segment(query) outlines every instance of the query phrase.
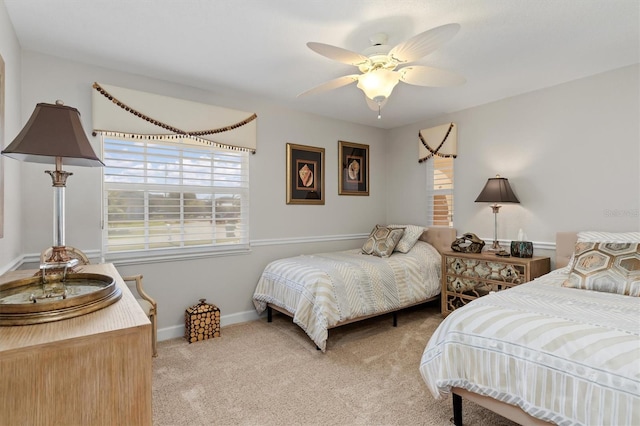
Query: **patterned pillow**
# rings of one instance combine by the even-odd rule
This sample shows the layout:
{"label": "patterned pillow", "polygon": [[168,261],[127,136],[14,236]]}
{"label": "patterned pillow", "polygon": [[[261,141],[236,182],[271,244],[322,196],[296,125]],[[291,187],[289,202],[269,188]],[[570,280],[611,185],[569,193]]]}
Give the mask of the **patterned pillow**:
{"label": "patterned pillow", "polygon": [[[590,231],[582,231],[577,233],[577,241],[580,242],[625,243],[640,243],[640,232],[612,232]],[[573,253],[569,261],[567,267],[571,269],[575,260],[575,253]]]}
{"label": "patterned pillow", "polygon": [[394,250],[395,251],[403,253],[408,253],[411,249],[416,243],[424,232],[425,228],[421,226],[411,225],[387,225],[388,228],[404,228],[404,233]]}
{"label": "patterned pillow", "polygon": [[582,289],[614,293],[632,296],[640,296],[640,243],[590,242],[577,242],[574,254],[575,258],[568,279],[563,283],[563,287]]}
{"label": "patterned pillow", "polygon": [[389,257],[401,238],[404,232],[404,228],[390,228],[378,225],[376,225],[362,248],[363,253],[383,257]]}

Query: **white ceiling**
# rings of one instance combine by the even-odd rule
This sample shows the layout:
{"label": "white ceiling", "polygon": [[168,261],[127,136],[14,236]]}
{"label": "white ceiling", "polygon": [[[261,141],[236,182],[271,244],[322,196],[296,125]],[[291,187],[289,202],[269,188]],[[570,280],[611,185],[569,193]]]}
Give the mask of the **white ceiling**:
{"label": "white ceiling", "polygon": [[[70,59],[193,86],[219,93],[240,90],[298,110],[383,128],[391,128],[605,71],[640,62],[640,1],[636,0],[116,0],[4,0],[22,48]],[[439,50],[415,63],[444,68],[462,74],[468,80],[464,86],[452,88],[429,88],[398,84],[383,110],[381,119],[367,107],[363,94],[354,84],[321,94],[298,99],[296,95],[328,80],[355,72],[356,68],[320,56],[305,46],[307,41],[323,42],[360,53],[370,45],[369,36],[386,31],[392,46],[428,29],[452,22],[460,23],[461,31]]]}

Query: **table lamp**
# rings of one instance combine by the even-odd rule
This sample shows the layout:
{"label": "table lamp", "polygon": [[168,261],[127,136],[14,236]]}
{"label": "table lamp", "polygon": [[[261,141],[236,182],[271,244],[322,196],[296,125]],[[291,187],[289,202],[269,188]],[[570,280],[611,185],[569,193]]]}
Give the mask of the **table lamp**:
{"label": "table lamp", "polygon": [[494,240],[492,246],[487,250],[492,251],[502,251],[503,249],[498,242],[497,233],[497,214],[501,206],[497,203],[519,203],[518,199],[512,190],[508,181],[509,180],[498,175],[494,178],[489,178],[483,189],[474,202],[486,202],[495,203],[490,206],[492,208],[494,215]]}
{"label": "table lamp", "polygon": [[55,171],[46,171],[52,178],[54,193],[54,215],[53,220],[54,236],[53,249],[50,256],[40,265],[41,270],[74,268],[78,259],[71,259],[65,248],[65,195],[66,179],[73,174],[62,170],[63,163],[67,165],[96,167],[104,165],[94,152],[81,124],[79,111],[72,107],[64,106],[63,102],[58,100],[55,104],[38,103],[29,120],[21,131],[6,149],[0,152],[4,155],[22,161],[49,164],[55,164]]}

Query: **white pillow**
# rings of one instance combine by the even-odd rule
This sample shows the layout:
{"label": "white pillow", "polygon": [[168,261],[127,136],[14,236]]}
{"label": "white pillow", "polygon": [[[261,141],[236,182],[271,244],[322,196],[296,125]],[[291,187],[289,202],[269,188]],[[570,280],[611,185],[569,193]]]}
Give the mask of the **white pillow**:
{"label": "white pillow", "polygon": [[640,243],[640,232],[625,232],[619,233],[591,231],[578,232],[578,242],[601,242],[624,243]]}
{"label": "white pillow", "polygon": [[411,249],[416,243],[425,230],[425,228],[421,226],[411,225],[387,225],[387,227],[392,228],[404,228],[404,233],[402,237],[396,246],[394,250],[395,251],[403,253],[408,253]]}

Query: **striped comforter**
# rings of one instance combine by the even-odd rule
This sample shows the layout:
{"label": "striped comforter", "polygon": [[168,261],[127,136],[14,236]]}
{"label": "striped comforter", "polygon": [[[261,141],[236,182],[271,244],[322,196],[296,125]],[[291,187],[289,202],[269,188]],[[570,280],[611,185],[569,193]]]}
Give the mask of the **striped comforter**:
{"label": "striped comforter", "polygon": [[294,314],[293,321],[306,332],[321,350],[325,350],[329,328],[341,322],[395,310],[430,298],[440,293],[441,257],[435,248],[426,242],[420,241],[407,253],[395,253],[387,259],[364,254],[358,249],[338,252],[299,256],[272,261],[264,270],[259,280],[253,296],[254,305],[259,314],[265,310],[268,302],[285,309]]}
{"label": "striped comforter", "polygon": [[419,370],[431,393],[438,399],[447,396],[453,386],[518,406],[534,417],[561,425],[640,425],[640,298],[615,294],[565,288],[560,286],[569,273],[564,267],[529,283],[477,299],[449,315],[434,333],[424,350]]}

